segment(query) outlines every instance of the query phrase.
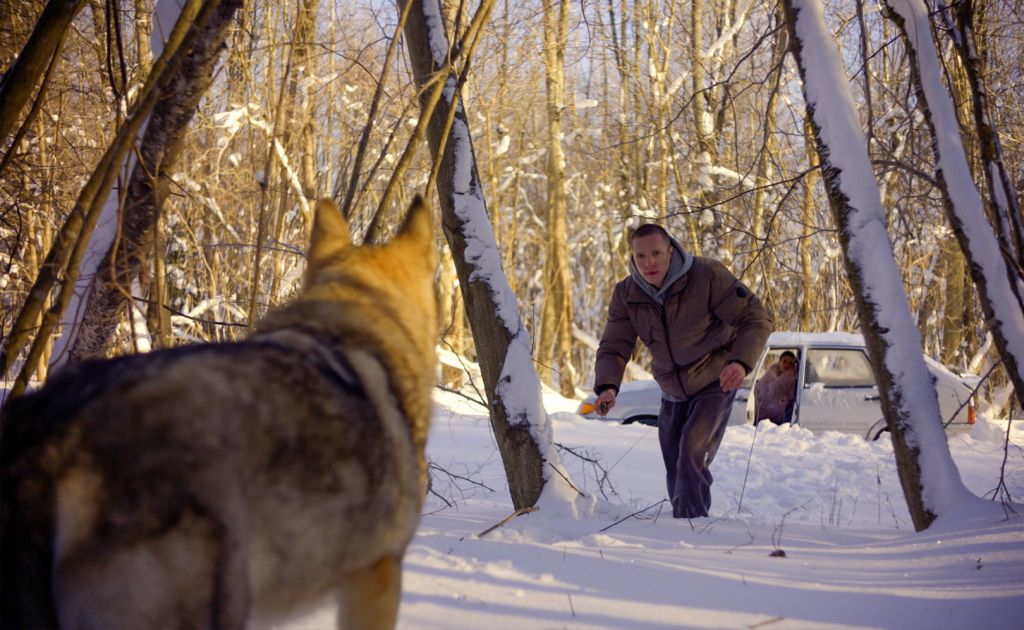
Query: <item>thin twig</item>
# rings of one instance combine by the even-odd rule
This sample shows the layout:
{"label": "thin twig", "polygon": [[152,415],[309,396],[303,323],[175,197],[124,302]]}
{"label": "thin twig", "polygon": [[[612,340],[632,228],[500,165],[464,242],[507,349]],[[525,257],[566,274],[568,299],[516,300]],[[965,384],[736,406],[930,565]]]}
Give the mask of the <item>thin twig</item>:
{"label": "thin twig", "polygon": [[498,523],[478,534],[477,533],[477,538],[481,538],[494,530],[503,526],[515,518],[521,515],[537,511],[541,508],[534,506],[533,507],[523,508],[519,509]]}
{"label": "thin twig", "polygon": [[751,461],[757,434],[758,425],[756,422],[753,429],[755,429],[750,448],[743,482],[741,489],[741,493],[738,504],[737,513],[742,512],[742,503],[748,478]]}
{"label": "thin twig", "polygon": [[1002,365],[1002,359],[994,362],[987,372],[981,378],[963,403],[952,413],[950,418],[944,423],[944,427],[948,427],[964,407],[970,404],[972,400],[975,400],[979,391],[991,375],[996,368]]}
{"label": "thin twig", "polygon": [[602,533],[629,519],[637,516],[668,501],[667,499],[662,499],[662,500],[625,517],[598,531],[598,533]]}
{"label": "thin twig", "polygon": [[570,487],[574,489],[580,496],[585,497],[588,496],[580,490],[576,486],[571,480],[556,467],[550,462],[547,464],[561,477],[568,483]]}
{"label": "thin twig", "polygon": [[599,485],[599,490],[604,498],[608,500],[608,496],[605,490],[606,482],[612,494],[617,496],[618,493],[610,479],[609,471],[605,468],[598,459],[576,451],[575,449],[556,442],[555,445],[559,450],[564,451],[592,465],[595,469],[601,471],[599,476],[595,471],[595,477]]}
{"label": "thin twig", "polygon": [[439,471],[453,479],[463,481],[487,490],[493,493],[495,490],[483,483],[464,476],[453,473],[431,461],[427,464],[429,469]]}
{"label": "thin twig", "polygon": [[754,534],[748,531],[748,535],[750,539],[748,542],[737,545],[730,549],[724,553],[731,555],[736,549],[750,545],[754,542],[755,538]]}
{"label": "thin twig", "polygon": [[488,405],[483,400],[479,399],[457,390],[456,389],[441,385],[436,385],[437,389],[459,396],[488,410]]}
{"label": "thin twig", "polygon": [[991,491],[993,501],[1000,500],[1004,509],[1005,514],[1008,520],[1012,514],[1016,515],[1017,513],[1012,504],[1012,496],[1007,485],[1005,480],[1006,466],[1008,458],[1013,414],[1015,407],[1015,399],[1011,399],[1007,422],[1007,428],[1004,445],[1004,456],[1001,464],[999,480],[997,486]]}

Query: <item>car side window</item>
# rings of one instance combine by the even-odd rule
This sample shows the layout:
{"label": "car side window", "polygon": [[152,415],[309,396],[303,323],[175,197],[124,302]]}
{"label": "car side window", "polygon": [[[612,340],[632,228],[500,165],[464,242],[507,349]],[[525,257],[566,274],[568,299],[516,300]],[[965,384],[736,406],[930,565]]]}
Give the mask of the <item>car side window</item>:
{"label": "car side window", "polygon": [[805,385],[820,383],[827,387],[872,387],[876,384],[870,363],[865,353],[857,349],[816,349],[807,351],[807,368],[805,378]]}
{"label": "car side window", "polygon": [[[757,372],[755,381],[761,379],[770,368],[778,362],[783,352],[789,351],[799,358],[799,348],[781,347],[773,347],[767,351],[764,359],[761,363]],[[748,374],[748,381],[751,380]]]}

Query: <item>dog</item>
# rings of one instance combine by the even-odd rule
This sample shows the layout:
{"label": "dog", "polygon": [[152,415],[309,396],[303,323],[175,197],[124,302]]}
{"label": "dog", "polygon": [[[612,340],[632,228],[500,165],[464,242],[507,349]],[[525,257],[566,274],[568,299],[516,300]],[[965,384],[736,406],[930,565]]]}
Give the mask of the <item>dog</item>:
{"label": "dog", "polygon": [[384,246],[353,246],[348,225],[332,201],[318,201],[302,292],[294,301],[267,315],[248,339],[235,343],[201,344],[66,367],[38,391],[10,401],[0,413],[0,553],[3,627],[120,628],[241,628],[279,621],[335,596],[340,628],[393,628],[397,620],[403,554],[418,524],[426,483],[425,445],[435,383],[437,318],[434,284],[437,261],[431,212],[418,196],[397,235]]}

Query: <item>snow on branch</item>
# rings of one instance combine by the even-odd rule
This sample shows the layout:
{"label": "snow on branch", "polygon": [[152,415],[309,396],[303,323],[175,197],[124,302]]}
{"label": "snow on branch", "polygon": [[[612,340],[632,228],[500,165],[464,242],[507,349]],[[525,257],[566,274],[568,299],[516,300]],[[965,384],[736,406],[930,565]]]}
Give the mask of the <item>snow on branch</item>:
{"label": "snow on branch", "polygon": [[705,59],[709,59],[720,54],[725,45],[736,35],[746,22],[755,4],[755,0],[748,0],[744,9],[740,11],[736,21],[733,23],[727,23],[723,29],[719,37],[709,46],[707,50],[701,52],[701,57]]}

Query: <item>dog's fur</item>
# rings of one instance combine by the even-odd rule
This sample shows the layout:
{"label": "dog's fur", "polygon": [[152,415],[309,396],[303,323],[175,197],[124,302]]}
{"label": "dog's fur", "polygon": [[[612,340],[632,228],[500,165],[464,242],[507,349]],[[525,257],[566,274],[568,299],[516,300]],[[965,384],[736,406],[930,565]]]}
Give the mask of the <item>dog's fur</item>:
{"label": "dog's fur", "polygon": [[0,535],[2,627],[129,628],[213,627],[242,629],[251,620],[272,622],[333,594],[339,600],[339,628],[393,628],[399,603],[401,560],[419,520],[426,472],[424,451],[435,371],[436,308],[433,287],[436,260],[431,213],[418,197],[398,235],[387,246],[353,246],[345,220],[331,201],[318,203],[303,292],[294,302],[268,315],[251,338],[238,343],[200,345],[71,366],[56,374],[41,391],[10,401],[0,416],[2,471]]}

